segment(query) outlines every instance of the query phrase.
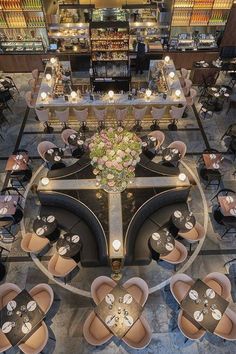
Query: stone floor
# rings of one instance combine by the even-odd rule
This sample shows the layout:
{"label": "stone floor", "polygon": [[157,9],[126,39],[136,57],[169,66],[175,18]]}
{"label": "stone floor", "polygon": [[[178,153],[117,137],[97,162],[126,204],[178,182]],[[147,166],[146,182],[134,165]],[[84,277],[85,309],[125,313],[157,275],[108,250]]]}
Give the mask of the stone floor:
{"label": "stone floor", "polygon": [[[226,342],[209,333],[200,341],[189,341],[184,344],[184,338],[176,326],[178,311],[177,305],[167,288],[151,294],[145,307],[144,312],[153,331],[153,337],[151,343],[145,350],[139,351],[131,350],[121,341],[114,338],[103,347],[91,347],[85,341],[82,335],[82,327],[85,319],[94,305],[91,299],[76,295],[50,281],[35,265],[30,258],[20,249],[20,230],[13,245],[4,245],[11,250],[6,264],[8,271],[5,281],[17,283],[20,287],[29,289],[39,282],[50,283],[60,301],[53,305],[46,322],[50,328],[50,337],[55,337],[56,341],[50,339],[44,351],[45,354],[53,353],[60,354],[78,354],[93,352],[106,354],[139,353],[191,354],[200,353],[230,354],[236,352],[236,343]],[[161,127],[166,136],[166,145],[173,140],[182,140],[187,144],[188,152],[184,161],[197,173],[196,162],[204,148],[209,147],[215,148],[224,153],[225,158],[223,172],[224,176],[221,187],[228,187],[236,189],[235,179],[232,175],[236,168],[233,156],[227,153],[227,140],[221,142],[221,137],[231,123],[236,122],[234,109],[226,116],[227,102],[223,111],[210,119],[202,120],[191,110],[187,118],[183,118],[179,123],[177,132],[168,131],[166,122]],[[4,137],[4,142],[0,141],[0,188],[7,184],[8,179],[4,170],[7,158],[13,149],[17,146],[28,150],[32,159],[34,172],[42,164],[37,153],[37,144],[43,140],[49,140],[61,146],[60,133],[60,126],[56,124],[54,134],[46,135],[42,133],[42,127],[35,119],[32,110],[27,115],[24,97],[25,92],[29,89],[28,84],[31,74],[15,74],[14,79],[20,91],[20,95],[15,95],[15,102],[10,103],[13,113],[6,111],[5,114],[9,122],[1,127],[1,133]],[[235,235],[230,235],[221,240],[219,235],[223,232],[222,227],[216,224],[212,216],[212,204],[210,200],[216,191],[213,187],[205,190],[209,216],[207,236],[199,255],[186,272],[196,278],[204,276],[208,273],[214,271],[225,273],[224,263],[236,256]],[[159,267],[157,272],[156,263],[146,268],[131,269],[124,274],[124,279],[132,274],[136,274],[147,280],[151,286],[158,280],[164,279],[170,270]],[[86,285],[102,272],[109,275],[109,270],[98,270],[100,271],[81,272],[76,280],[75,285],[89,290]],[[201,206],[197,194],[191,202],[195,212],[201,217]],[[27,202],[26,215],[30,210],[36,212],[36,207],[33,196]],[[220,76],[219,83],[228,82],[229,77]],[[9,350],[9,354],[18,353],[16,348]],[[231,307],[236,311],[236,304],[232,302]],[[26,218],[26,223],[30,224],[32,220]],[[197,111],[200,105],[196,103]],[[79,128],[76,124],[72,127]]]}

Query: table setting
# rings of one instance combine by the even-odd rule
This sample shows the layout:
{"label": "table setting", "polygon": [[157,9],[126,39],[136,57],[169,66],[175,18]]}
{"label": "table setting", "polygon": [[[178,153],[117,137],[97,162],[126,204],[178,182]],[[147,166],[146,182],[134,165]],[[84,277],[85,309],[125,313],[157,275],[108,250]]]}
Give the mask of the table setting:
{"label": "table setting", "polygon": [[33,223],[33,229],[37,236],[44,237],[46,237],[50,235],[54,232],[57,227],[57,223],[56,219],[53,215],[49,215],[47,216],[37,216]]}
{"label": "table setting", "polygon": [[17,154],[15,155],[11,155],[8,159],[5,170],[8,171],[23,171],[28,169],[29,168],[28,165],[29,158],[28,154],[22,152],[22,153]]}
{"label": "table setting", "polygon": [[176,148],[164,148],[166,149],[162,150],[162,159],[165,163],[170,164],[178,162],[181,156],[179,150]]}
{"label": "table setting", "polygon": [[151,250],[152,250],[160,255],[165,256],[169,254],[170,252],[174,250],[175,246],[175,241],[173,235],[166,229],[162,229],[152,233],[152,234],[149,239],[149,243]]}
{"label": "table setting", "polygon": [[231,196],[219,196],[218,199],[221,211],[224,216],[236,216],[236,198]]}
{"label": "table setting", "polygon": [[2,195],[1,197],[0,195],[0,215],[5,215],[3,216],[10,215],[14,215],[16,211],[17,205],[19,198],[17,195],[12,196],[10,195],[5,195],[7,196]]}
{"label": "table setting", "polygon": [[62,148],[55,147],[47,150],[44,156],[46,160],[52,163],[56,163],[61,162],[63,155],[64,157],[64,152]]}
{"label": "table setting", "polygon": [[181,210],[175,210],[171,217],[172,222],[174,226],[178,229],[178,231],[182,233],[190,231],[195,226],[196,222],[196,220],[192,212],[187,209],[186,210],[179,211]]}
{"label": "table setting", "polygon": [[68,233],[65,234],[60,236],[60,237],[57,242],[56,247],[57,251],[59,255],[65,258],[71,258],[76,259],[78,262],[80,258],[79,252],[80,253],[82,246],[81,239],[79,235]]}

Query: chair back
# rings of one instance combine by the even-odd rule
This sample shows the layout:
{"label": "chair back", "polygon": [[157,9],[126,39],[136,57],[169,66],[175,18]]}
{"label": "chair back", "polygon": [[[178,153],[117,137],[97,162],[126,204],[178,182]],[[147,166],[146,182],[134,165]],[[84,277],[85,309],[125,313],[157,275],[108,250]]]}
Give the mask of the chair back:
{"label": "chair back", "polygon": [[53,148],[58,147],[55,144],[49,141],[42,141],[44,142],[40,142],[37,147],[37,150],[41,158],[45,161],[46,161],[45,157],[44,156],[47,151],[51,148]]}
{"label": "chair back", "polygon": [[135,119],[135,120],[139,121],[138,120],[140,121],[143,120],[144,117],[146,113],[147,107],[139,108],[133,107],[133,111]]}
{"label": "chair back", "polygon": [[34,78],[37,82],[39,75],[39,70],[38,69],[34,69],[32,72],[33,80]]}
{"label": "chair back", "polygon": [[68,138],[71,136],[69,135],[76,134],[78,133],[73,129],[66,129],[62,131],[61,136],[61,137],[63,141],[66,145],[69,145],[68,140]]}
{"label": "chair back", "polygon": [[69,107],[64,110],[60,110],[60,111],[55,110],[56,117],[57,117],[59,121],[63,123],[68,121],[69,117]]}
{"label": "chair back", "polygon": [[31,91],[27,91],[25,94],[25,99],[26,103],[29,108],[34,108],[34,106],[32,104],[32,93]]}
{"label": "chair back", "polygon": [[186,88],[187,87],[190,89],[192,86],[192,81],[189,79],[185,79]]}
{"label": "chair back", "polygon": [[158,130],[156,131],[154,131],[148,134],[148,136],[152,136],[156,138],[157,142],[157,148],[160,148],[161,146],[164,142],[165,138],[165,134],[162,132]]}
{"label": "chair back", "polygon": [[185,80],[182,76],[179,78],[180,83],[182,88],[186,85]]}
{"label": "chair back", "polygon": [[175,141],[171,143],[168,147],[169,148],[174,148],[178,149],[179,153],[180,151],[181,159],[185,156],[187,148],[185,143],[181,141]]}
{"label": "chair back", "polygon": [[49,119],[49,110],[48,108],[44,109],[36,109],[35,107],[35,111],[37,116],[39,120],[39,121],[43,122],[47,122]]}
{"label": "chair back", "polygon": [[187,79],[188,75],[188,70],[184,68],[182,68],[180,69],[181,75],[184,79]]}
{"label": "chair back", "polygon": [[123,121],[127,118],[128,112],[128,108],[123,108],[121,109],[116,109],[115,112],[116,117],[117,121]]}
{"label": "chair back", "polygon": [[88,108],[87,108],[80,110],[76,108],[73,108],[73,111],[76,117],[76,118],[79,122],[83,122],[87,121],[88,115]]}
{"label": "chair back", "polygon": [[177,119],[177,120],[181,118],[182,118],[183,114],[185,110],[185,106],[181,107],[171,106],[170,114],[173,119]]}
{"label": "chair back", "polygon": [[182,89],[185,97],[189,96],[190,90],[190,88],[185,85]]}
{"label": "chair back", "polygon": [[99,109],[94,107],[93,110],[95,116],[98,121],[104,121],[106,117],[107,113],[107,108]]}
{"label": "chair back", "polygon": [[28,82],[29,87],[30,86],[31,91],[34,91],[36,87],[36,80],[32,78],[32,80],[31,78]]}
{"label": "chair back", "polygon": [[162,119],[165,113],[166,107],[160,108],[152,107],[151,111],[152,117],[153,119],[158,120]]}
{"label": "chair back", "polygon": [[186,96],[187,106],[192,106],[194,104],[194,100],[197,94],[197,91],[196,90],[191,88],[190,90],[190,94],[187,98]]}

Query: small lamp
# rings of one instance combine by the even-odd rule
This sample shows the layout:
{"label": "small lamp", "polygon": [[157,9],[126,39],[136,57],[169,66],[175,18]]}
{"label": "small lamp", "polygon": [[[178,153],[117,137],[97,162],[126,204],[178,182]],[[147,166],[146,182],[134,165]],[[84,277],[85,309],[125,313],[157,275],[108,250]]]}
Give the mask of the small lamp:
{"label": "small lamp", "polygon": [[149,89],[147,89],[145,93],[146,95],[147,100],[150,100],[151,94],[152,96],[152,91]]}
{"label": "small lamp", "polygon": [[56,58],[53,57],[50,59],[50,62],[53,66],[56,62]]}
{"label": "small lamp", "polygon": [[170,57],[169,56],[165,56],[164,60],[167,65],[170,61]]}
{"label": "small lamp", "polygon": [[118,252],[121,246],[121,242],[120,241],[116,239],[116,241],[115,239],[112,243],[113,249],[114,247],[115,252]]}
{"label": "small lamp", "polygon": [[41,95],[40,95],[42,100],[44,101],[47,97],[47,93],[46,92],[42,92]]}
{"label": "small lamp", "polygon": [[179,98],[180,98],[181,94],[181,91],[177,89],[175,92],[176,97]]}
{"label": "small lamp", "polygon": [[41,182],[43,186],[47,186],[49,183],[49,178],[45,177],[44,176],[41,180]]}
{"label": "small lamp", "polygon": [[51,74],[47,73],[46,76],[46,80],[49,81],[53,78],[52,77]]}
{"label": "small lamp", "polygon": [[185,181],[187,177],[184,173],[180,173],[178,177],[181,182],[184,182]]}
{"label": "small lamp", "polygon": [[174,72],[170,72],[169,75],[169,77],[173,80],[175,76],[175,73]]}
{"label": "small lamp", "polygon": [[110,90],[108,93],[109,99],[111,101],[113,101],[114,95],[114,91]]}
{"label": "small lamp", "polygon": [[77,97],[77,92],[73,91],[72,91],[70,95],[73,101],[75,101],[75,100]]}

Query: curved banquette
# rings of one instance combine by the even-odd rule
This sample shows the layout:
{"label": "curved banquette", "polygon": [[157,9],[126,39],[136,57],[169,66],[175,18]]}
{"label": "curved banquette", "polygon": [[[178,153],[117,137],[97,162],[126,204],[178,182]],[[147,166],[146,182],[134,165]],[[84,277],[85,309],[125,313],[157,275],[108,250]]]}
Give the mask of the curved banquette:
{"label": "curved banquette", "polygon": [[156,163],[151,160],[146,156],[143,154],[140,155],[140,160],[139,164],[144,168],[148,170],[156,173],[161,175],[174,176],[175,176],[179,175],[180,171],[178,167],[165,165],[163,162],[163,161]]}
{"label": "curved banquette", "polygon": [[90,165],[91,161],[88,154],[84,154],[79,160],[74,163],[74,164],[57,169],[49,170],[47,174],[47,177],[51,179],[59,179],[63,178],[68,177],[77,173],[84,169],[88,166]]}

